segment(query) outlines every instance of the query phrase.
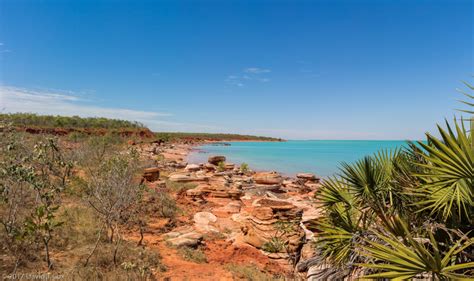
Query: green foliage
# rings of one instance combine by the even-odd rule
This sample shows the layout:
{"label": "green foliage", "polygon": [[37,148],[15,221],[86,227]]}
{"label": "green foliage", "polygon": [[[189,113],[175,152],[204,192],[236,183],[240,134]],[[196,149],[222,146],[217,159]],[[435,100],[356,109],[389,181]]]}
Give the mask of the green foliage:
{"label": "green foliage", "polygon": [[272,237],[269,241],[263,244],[261,249],[264,251],[271,253],[277,253],[284,252],[286,243],[281,238],[277,237]]}
{"label": "green foliage", "polygon": [[[364,158],[351,164],[342,164],[339,176],[324,181],[316,196],[322,209],[322,216],[313,222],[318,233],[315,243],[319,256],[317,260],[321,265],[321,276],[343,278],[356,274],[363,277],[374,278],[406,279],[427,277],[438,280],[456,279],[474,275],[473,243],[474,193],[474,145],[472,132],[464,127],[465,118],[459,122],[455,120],[453,126],[446,122],[446,129],[438,126],[440,139],[428,133],[426,142],[408,143],[406,148],[395,152],[385,151]],[[463,110],[463,112],[472,114],[471,110]],[[463,104],[473,106],[468,101]]]}
{"label": "green foliage", "polygon": [[198,133],[176,132],[158,132],[154,135],[159,139],[166,141],[186,140],[205,141],[234,141],[238,140],[247,141],[283,141],[283,139],[260,136],[245,135],[233,134],[209,133]]}
{"label": "green foliage", "polygon": [[249,171],[249,167],[247,163],[241,163],[240,167],[240,171],[243,173],[245,173]]}
{"label": "green foliage", "polygon": [[207,263],[207,259],[205,253],[199,248],[193,248],[187,247],[183,246],[185,247],[180,247],[178,248],[178,252],[185,260],[190,261],[196,263]]}
{"label": "green foliage", "polygon": [[[474,243],[474,238],[463,243],[461,239],[457,241],[449,248],[443,251],[441,245],[437,242],[432,233],[428,233],[429,239],[425,242],[422,240],[413,238],[406,225],[401,221],[405,234],[402,239],[390,234],[387,235],[377,234],[377,238],[381,241],[367,241],[368,245],[362,247],[363,254],[379,262],[375,263],[360,264],[367,268],[384,270],[385,272],[364,276],[368,278],[385,278],[403,280],[411,278],[426,276],[438,280],[449,280],[467,278],[468,276],[456,273],[456,271],[474,268],[474,262],[464,263],[460,263],[462,257],[458,255],[461,251],[465,249]],[[430,273],[430,275],[425,274]]]}
{"label": "green foliage", "polygon": [[430,209],[432,214],[437,213],[441,216],[444,221],[453,216],[460,220],[463,218],[470,220],[472,219],[474,200],[474,150],[472,146],[472,142],[466,130],[455,121],[455,133],[446,121],[447,131],[438,126],[438,130],[443,139],[438,139],[430,134],[427,134],[428,145],[422,142],[418,143],[425,149],[426,153],[421,154],[425,160],[426,164],[422,163],[418,164],[424,171],[418,175],[425,183],[422,188],[415,192],[423,199],[418,203],[425,206],[421,210]]}
{"label": "green foliage", "polygon": [[266,273],[262,271],[254,265],[229,264],[227,264],[226,269],[232,273],[235,278],[252,281],[270,281],[285,280],[285,278],[281,276],[276,276]]}
{"label": "green foliage", "polygon": [[218,163],[216,170],[219,172],[224,172],[226,169],[225,162],[222,161]]}
{"label": "green foliage", "polygon": [[175,182],[167,180],[166,182],[166,186],[169,190],[173,192],[180,193],[186,191],[186,190],[195,188],[198,185],[194,183]]}
{"label": "green foliage", "polygon": [[67,179],[73,166],[64,156],[54,139],[44,139],[35,143],[33,147],[28,147],[29,143],[22,140],[8,127],[1,132],[0,181],[0,222],[3,226],[2,238],[9,243],[9,249],[17,258],[17,263],[21,260],[26,249],[24,247],[38,241],[43,245],[45,253],[45,261],[50,269],[53,265],[50,255],[50,242],[55,237],[54,232],[62,225],[62,221],[57,220],[57,212],[60,206],[60,194],[64,191]]}
{"label": "green foliage", "polygon": [[91,128],[98,129],[100,128],[105,129],[132,129],[145,128],[143,124],[124,120],[103,118],[99,117],[60,116],[44,115],[40,115],[29,113],[15,113],[11,114],[0,114],[0,122],[10,123],[14,126],[21,127],[26,127],[55,128]]}

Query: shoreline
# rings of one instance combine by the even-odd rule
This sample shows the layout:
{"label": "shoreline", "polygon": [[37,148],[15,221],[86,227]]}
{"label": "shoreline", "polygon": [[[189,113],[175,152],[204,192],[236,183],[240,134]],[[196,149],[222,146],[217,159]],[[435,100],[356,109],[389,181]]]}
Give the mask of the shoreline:
{"label": "shoreline", "polygon": [[[213,156],[217,156],[207,152],[203,152],[202,154],[207,154],[206,159],[201,161],[189,161],[191,153],[201,153],[198,151],[205,151],[200,149],[196,148],[203,145],[220,143],[224,143],[226,141],[208,141],[203,143],[187,144],[188,147],[185,149],[184,153],[186,153],[183,161],[190,164],[202,164],[203,162],[207,162],[208,157]],[[309,172],[301,171],[293,173],[287,173],[282,171],[278,169],[274,169],[256,168],[250,165],[248,162],[243,161],[241,162],[230,162],[236,165],[239,165],[243,163],[247,164],[249,167],[249,169],[255,172],[276,172],[286,179],[297,179],[297,174],[302,173],[311,173]],[[255,142],[253,141],[244,141],[240,140],[238,141],[230,140],[229,142]],[[279,142],[277,141],[254,141],[257,142]],[[314,175],[318,177],[317,173]],[[227,157],[228,156],[222,155],[223,156]]]}

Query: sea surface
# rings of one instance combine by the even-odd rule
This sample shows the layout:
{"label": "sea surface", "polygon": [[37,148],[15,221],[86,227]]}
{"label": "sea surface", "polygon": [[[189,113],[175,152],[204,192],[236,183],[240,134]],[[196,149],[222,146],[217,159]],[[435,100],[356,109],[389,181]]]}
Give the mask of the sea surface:
{"label": "sea surface", "polygon": [[351,163],[367,155],[371,155],[376,152],[382,149],[396,149],[406,145],[405,141],[371,141],[359,140],[355,141],[351,140],[312,140],[310,141],[263,142],[229,142],[229,146],[212,144],[200,146],[188,156],[188,162],[193,163],[199,163],[206,162],[208,157],[212,155],[222,155],[226,156],[228,162],[239,164],[245,162],[254,170],[274,170],[289,176],[292,176],[300,172],[307,172],[314,173],[320,176],[325,177],[331,176],[339,171],[340,163],[345,162]]}

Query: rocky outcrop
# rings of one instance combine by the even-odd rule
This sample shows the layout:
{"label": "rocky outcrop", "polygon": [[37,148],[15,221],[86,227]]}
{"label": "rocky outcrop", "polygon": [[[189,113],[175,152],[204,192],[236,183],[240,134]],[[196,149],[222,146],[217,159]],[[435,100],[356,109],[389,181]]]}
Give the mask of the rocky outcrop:
{"label": "rocky outcrop", "polygon": [[194,228],[192,227],[187,226],[183,227],[177,228],[176,229],[164,235],[165,239],[172,245],[178,247],[186,246],[189,247],[194,247],[198,245],[202,241],[203,237],[204,236],[200,233],[196,232]]}
{"label": "rocky outcrop", "polygon": [[208,163],[215,165],[217,165],[221,162],[225,162],[227,157],[223,156],[217,155],[219,156],[210,156],[208,159]]}
{"label": "rocky outcrop", "polygon": [[299,179],[305,180],[306,181],[310,181],[319,182],[320,178],[313,174],[309,173],[299,173],[295,176]]}
{"label": "rocky outcrop", "polygon": [[168,180],[175,182],[180,182],[184,183],[189,182],[194,182],[205,181],[209,180],[209,177],[205,176],[198,176],[194,174],[188,173],[173,173],[169,175]]}
{"label": "rocky outcrop", "polygon": [[153,168],[148,168],[144,170],[143,177],[143,179],[149,182],[153,182],[159,180],[160,174],[160,169],[157,167],[151,167]]}
{"label": "rocky outcrop", "polygon": [[185,167],[185,171],[193,172],[201,170],[201,169],[200,165],[194,164],[189,164]]}
{"label": "rocky outcrop", "polygon": [[283,180],[281,176],[281,175],[276,172],[258,172],[253,175],[253,180],[258,184],[267,184],[272,185],[277,184],[281,184]]}
{"label": "rocky outcrop", "polygon": [[219,232],[218,230],[213,224],[217,222],[217,218],[214,214],[207,212],[199,212],[194,215],[194,220],[195,224],[194,226],[196,230],[202,233],[215,232]]}
{"label": "rocky outcrop", "polygon": [[240,199],[243,191],[233,187],[228,187],[222,184],[199,184],[196,188],[188,190],[186,193],[187,196],[193,199],[197,199],[199,200],[207,197],[230,198],[236,200]]}
{"label": "rocky outcrop", "polygon": [[302,217],[302,210],[290,203],[282,200],[265,199],[257,199],[253,205],[253,209],[249,215],[243,220],[243,224],[241,228],[243,236],[243,241],[257,248],[266,250],[273,254],[287,254],[287,252],[296,252],[301,246],[304,241],[305,234],[299,225]]}

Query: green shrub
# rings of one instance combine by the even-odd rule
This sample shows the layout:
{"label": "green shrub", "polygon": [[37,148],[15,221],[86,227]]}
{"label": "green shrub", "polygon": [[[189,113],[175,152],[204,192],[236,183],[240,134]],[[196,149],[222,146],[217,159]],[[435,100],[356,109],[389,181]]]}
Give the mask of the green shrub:
{"label": "green shrub", "polygon": [[244,173],[248,172],[249,171],[249,167],[247,163],[242,163],[240,166],[240,171]]}
{"label": "green shrub", "polygon": [[185,260],[197,263],[207,263],[207,259],[205,253],[199,248],[193,249],[195,248],[185,247],[178,247],[178,252]]}
{"label": "green shrub", "polygon": [[219,162],[217,166],[217,170],[218,172],[222,172],[226,170],[225,166],[225,162],[221,161],[222,162]]}
{"label": "green shrub", "polygon": [[232,273],[235,278],[237,278],[252,281],[276,281],[281,280],[281,281],[285,280],[282,276],[273,275],[263,272],[254,265],[227,264],[226,269]]}
{"label": "green shrub", "polygon": [[273,237],[267,242],[262,245],[262,250],[263,250],[270,253],[276,253],[285,252],[285,243],[282,239],[277,237]]}
{"label": "green shrub", "polygon": [[167,180],[166,182],[166,186],[169,190],[173,192],[180,193],[186,191],[186,190],[195,188],[198,185],[194,183],[189,183],[175,182]]}

